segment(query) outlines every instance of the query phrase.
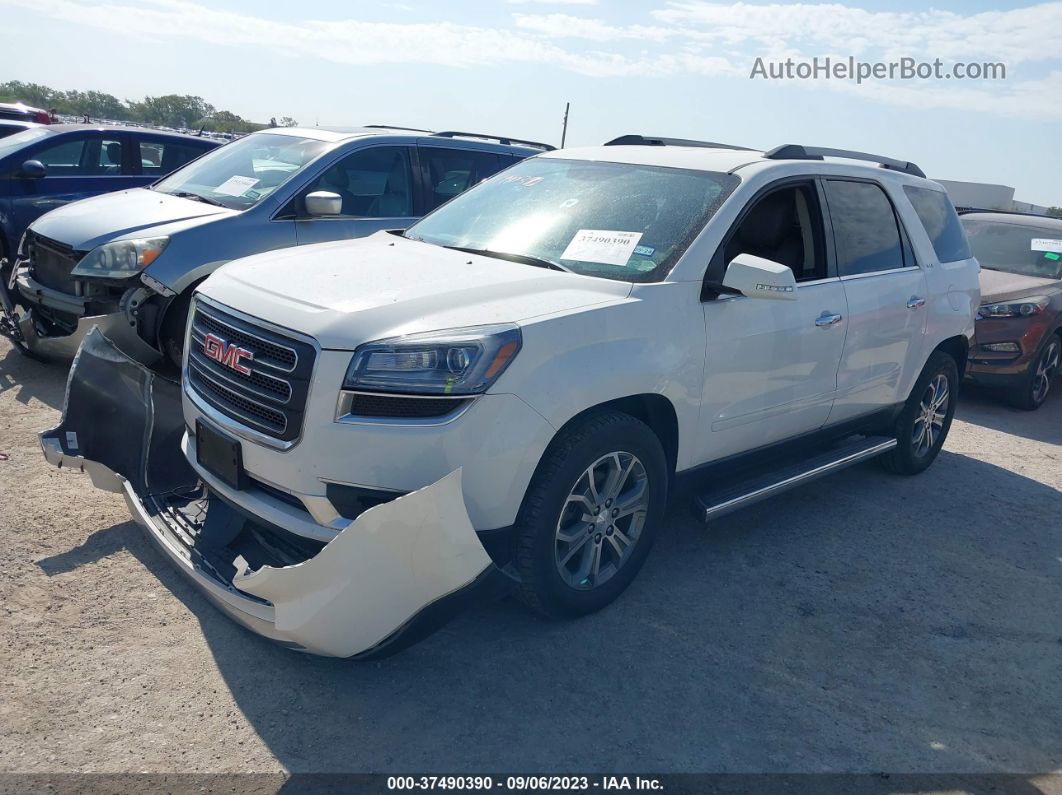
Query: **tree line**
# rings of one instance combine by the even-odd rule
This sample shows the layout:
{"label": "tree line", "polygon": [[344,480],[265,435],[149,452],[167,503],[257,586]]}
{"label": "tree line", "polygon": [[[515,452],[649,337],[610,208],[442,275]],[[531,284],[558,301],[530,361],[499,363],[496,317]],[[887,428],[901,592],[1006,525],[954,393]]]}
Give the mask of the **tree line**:
{"label": "tree line", "polygon": [[289,117],[282,117],[278,122],[273,118],[268,125],[249,121],[232,112],[219,109],[198,96],[173,94],[158,96],[147,96],[140,100],[123,100],[102,91],[59,90],[40,84],[17,81],[0,82],[0,102],[21,102],[63,115],[122,121],[177,128],[200,129],[217,132],[249,133],[270,126],[296,126],[297,122]]}

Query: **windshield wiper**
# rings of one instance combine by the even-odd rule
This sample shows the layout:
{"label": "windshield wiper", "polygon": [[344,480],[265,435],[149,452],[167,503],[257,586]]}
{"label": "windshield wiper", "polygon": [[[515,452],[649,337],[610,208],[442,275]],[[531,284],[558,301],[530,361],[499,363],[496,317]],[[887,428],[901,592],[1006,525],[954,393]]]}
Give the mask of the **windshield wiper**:
{"label": "windshield wiper", "polygon": [[178,197],[191,199],[221,207],[226,207],[223,203],[217,200],[200,194],[187,191],[179,191],[169,194]]}
{"label": "windshield wiper", "polygon": [[571,273],[575,272],[565,266],[552,261],[528,255],[457,246],[442,246],[445,248],[471,254],[486,256],[538,267]]}

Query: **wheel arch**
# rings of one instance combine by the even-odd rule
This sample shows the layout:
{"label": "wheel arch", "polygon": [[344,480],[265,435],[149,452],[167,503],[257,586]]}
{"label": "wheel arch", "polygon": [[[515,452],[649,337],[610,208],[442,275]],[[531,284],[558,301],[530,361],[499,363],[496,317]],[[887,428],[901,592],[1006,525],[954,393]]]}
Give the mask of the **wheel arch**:
{"label": "wheel arch", "polygon": [[934,348],[933,352],[941,351],[947,354],[953,358],[958,369],[960,382],[964,376],[968,360],[970,346],[969,341],[965,335],[958,335],[953,337],[946,339],[940,343]]}
{"label": "wheel arch", "polygon": [[679,441],[679,427],[677,413],[671,400],[660,393],[641,393],[608,400],[587,408],[570,418],[555,434],[554,439],[574,424],[594,414],[609,411],[617,411],[627,414],[644,423],[651,429],[660,441],[663,448],[668,466],[669,477],[673,477],[676,472]]}

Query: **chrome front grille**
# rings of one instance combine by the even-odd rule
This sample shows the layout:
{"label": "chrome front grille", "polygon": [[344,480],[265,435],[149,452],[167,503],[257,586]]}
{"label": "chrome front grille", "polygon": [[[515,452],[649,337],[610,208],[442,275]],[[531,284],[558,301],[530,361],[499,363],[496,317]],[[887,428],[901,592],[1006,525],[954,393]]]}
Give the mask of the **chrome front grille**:
{"label": "chrome front grille", "polygon": [[[300,433],[316,352],[313,345],[301,339],[291,337],[197,299],[192,315],[186,373],[187,387],[213,408],[249,428],[285,442],[294,441]],[[232,358],[237,350],[240,358]]]}
{"label": "chrome front grille", "polygon": [[27,233],[28,255],[31,265],[31,274],[33,279],[46,287],[75,295],[74,279],[71,275],[72,270],[84,255],[69,246],[39,235],[31,231]]}

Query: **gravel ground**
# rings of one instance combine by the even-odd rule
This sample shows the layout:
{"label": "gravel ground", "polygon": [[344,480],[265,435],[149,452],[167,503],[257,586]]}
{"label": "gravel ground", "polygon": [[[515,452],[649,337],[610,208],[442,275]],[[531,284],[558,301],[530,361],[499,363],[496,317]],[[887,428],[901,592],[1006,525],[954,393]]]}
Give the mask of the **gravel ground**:
{"label": "gravel ground", "polygon": [[640,577],[621,600],[597,615],[565,624],[538,620],[513,601],[482,605],[409,651],[379,663],[359,664],[301,656],[254,636],[220,614],[171,568],[132,521],[119,496],[94,490],[85,476],[57,471],[43,462],[34,434],[58,421],[66,371],[24,359],[0,340],[0,451],[10,457],[0,465],[0,772],[622,771],[731,772],[869,771],[1042,773],[1062,766],[1062,383],[1041,412],[1027,414],[999,405],[988,395],[968,389],[944,451],[930,472],[913,479],[888,476],[870,462],[703,527],[691,518],[688,493],[675,499],[666,529]]}

